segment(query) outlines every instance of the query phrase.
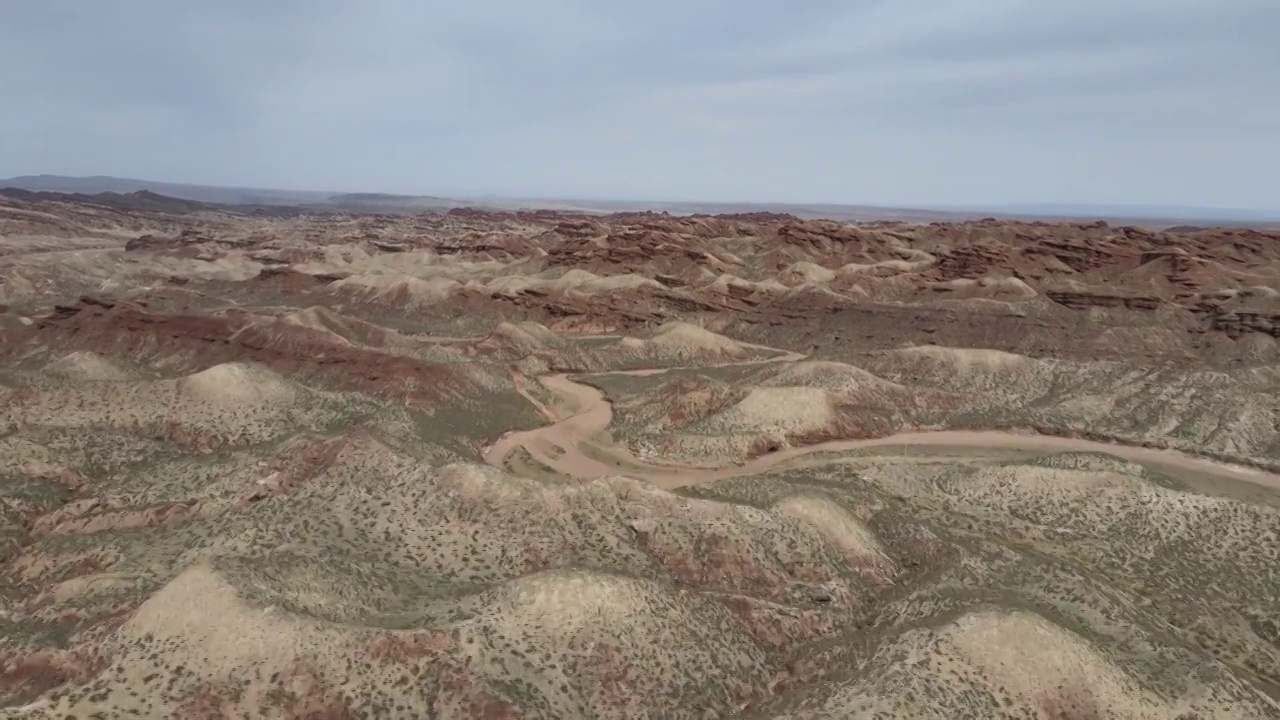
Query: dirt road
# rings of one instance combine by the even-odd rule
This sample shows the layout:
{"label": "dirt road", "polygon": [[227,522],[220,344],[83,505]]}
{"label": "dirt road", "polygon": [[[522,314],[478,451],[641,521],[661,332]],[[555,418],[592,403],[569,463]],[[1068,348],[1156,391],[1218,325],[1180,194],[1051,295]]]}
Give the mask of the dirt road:
{"label": "dirt road", "polygon": [[[612,405],[599,389],[572,381],[566,374],[540,377],[540,382],[560,399],[555,408],[572,408],[548,426],[505,434],[485,451],[485,461],[498,467],[515,448],[523,447],[537,462],[557,472],[580,479],[619,474],[644,479],[669,489],[750,475],[787,466],[820,453],[846,452],[870,448],[898,446],[922,446],[963,449],[979,448],[1041,452],[1097,452],[1128,460],[1232,482],[1246,482],[1272,489],[1280,489],[1280,476],[1260,470],[1222,463],[1176,451],[1137,447],[1071,438],[992,431],[948,431],[903,433],[877,439],[832,441],[809,446],[783,449],[737,464],[713,468],[655,464],[638,459],[625,448],[612,442],[607,433],[612,421]],[[762,361],[743,361],[736,365],[799,360],[804,356],[788,353]],[[649,369],[607,374],[651,375],[668,371]]]}

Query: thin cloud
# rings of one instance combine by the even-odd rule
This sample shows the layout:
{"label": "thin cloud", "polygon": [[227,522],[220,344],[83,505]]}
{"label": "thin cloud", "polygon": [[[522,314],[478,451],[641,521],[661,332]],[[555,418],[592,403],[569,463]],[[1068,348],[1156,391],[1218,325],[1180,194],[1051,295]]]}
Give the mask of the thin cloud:
{"label": "thin cloud", "polygon": [[106,4],[83,2],[13,4],[0,31],[0,138],[0,175],[33,172],[125,175],[243,185],[460,194],[916,204],[1091,202],[1274,206],[1275,170],[1280,164],[1280,99],[1274,91],[1280,56],[1274,41],[1280,6],[1270,0],[1075,2],[1016,0],[817,0],[791,8],[762,0],[618,4],[570,0],[413,3],[406,0],[187,3],[135,0]]}

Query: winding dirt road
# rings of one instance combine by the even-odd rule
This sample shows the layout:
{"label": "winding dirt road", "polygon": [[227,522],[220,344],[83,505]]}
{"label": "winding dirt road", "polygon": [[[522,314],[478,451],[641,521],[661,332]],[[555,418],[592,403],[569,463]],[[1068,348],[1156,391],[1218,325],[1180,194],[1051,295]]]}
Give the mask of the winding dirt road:
{"label": "winding dirt road", "polygon": [[[855,451],[869,448],[899,446],[926,446],[937,448],[1004,450],[1039,452],[1095,452],[1171,470],[1200,475],[1228,482],[1246,482],[1271,489],[1280,489],[1280,476],[1265,471],[1224,463],[1180,452],[1062,437],[994,431],[947,431],[902,433],[876,439],[832,441],[808,446],[789,448],[762,455],[745,462],[719,467],[700,467],[657,464],[638,459],[625,448],[613,442],[607,433],[612,421],[612,404],[601,390],[573,381],[565,373],[540,377],[541,384],[559,399],[552,407],[538,406],[554,420],[550,425],[531,430],[507,433],[485,450],[484,460],[499,468],[513,451],[521,447],[537,462],[561,474],[582,480],[611,475],[625,475],[647,480],[660,487],[671,489],[760,473],[794,464],[814,454]],[[806,357],[800,354],[773,350],[783,354],[763,360],[739,361],[729,365],[743,365],[796,361]],[[600,374],[647,376],[684,368],[672,368],[609,372]]]}

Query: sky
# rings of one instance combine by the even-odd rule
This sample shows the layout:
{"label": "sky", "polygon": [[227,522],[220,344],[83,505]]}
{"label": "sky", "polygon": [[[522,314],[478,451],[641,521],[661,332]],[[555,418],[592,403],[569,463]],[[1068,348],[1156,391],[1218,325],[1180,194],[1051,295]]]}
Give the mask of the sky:
{"label": "sky", "polygon": [[170,0],[47,0],[6,3],[0,25],[0,176],[34,173],[117,176],[236,186],[468,196],[833,203],[921,206],[1033,203],[1154,204],[1279,209],[1280,200],[1280,8],[1278,0],[651,0],[304,0],[177,2]]}

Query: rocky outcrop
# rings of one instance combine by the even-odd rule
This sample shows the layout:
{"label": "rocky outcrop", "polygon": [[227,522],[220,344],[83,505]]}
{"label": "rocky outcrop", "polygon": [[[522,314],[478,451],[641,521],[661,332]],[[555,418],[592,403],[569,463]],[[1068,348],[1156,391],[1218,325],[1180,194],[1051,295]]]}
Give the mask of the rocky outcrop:
{"label": "rocky outcrop", "polygon": [[643,274],[676,272],[690,264],[704,264],[711,260],[711,248],[698,239],[665,231],[626,229],[612,232],[602,238],[570,237],[547,249],[546,263],[552,267],[578,268],[598,273],[623,274],[630,273]]}
{"label": "rocky outcrop", "polygon": [[201,243],[209,242],[210,238],[198,230],[192,228],[188,228],[183,230],[174,237],[163,237],[148,233],[129,240],[125,246],[126,252],[167,252],[172,253],[187,250]]}
{"label": "rocky outcrop", "polygon": [[1008,270],[1012,264],[1012,251],[1006,246],[987,242],[968,246],[955,248],[941,253],[935,267],[936,278],[943,281],[966,278],[980,278],[996,270]]}
{"label": "rocky outcrop", "polygon": [[1233,311],[1211,311],[1206,314],[1209,326],[1212,330],[1224,333],[1230,337],[1237,337],[1252,333],[1259,333],[1280,339],[1280,313],[1245,312]]}
{"label": "rocky outcrop", "polygon": [[1067,291],[1058,291],[1050,290],[1044,294],[1058,304],[1072,309],[1083,310],[1095,308],[1141,310],[1154,310],[1166,303],[1161,298],[1149,296],[1114,294],[1102,292]]}

